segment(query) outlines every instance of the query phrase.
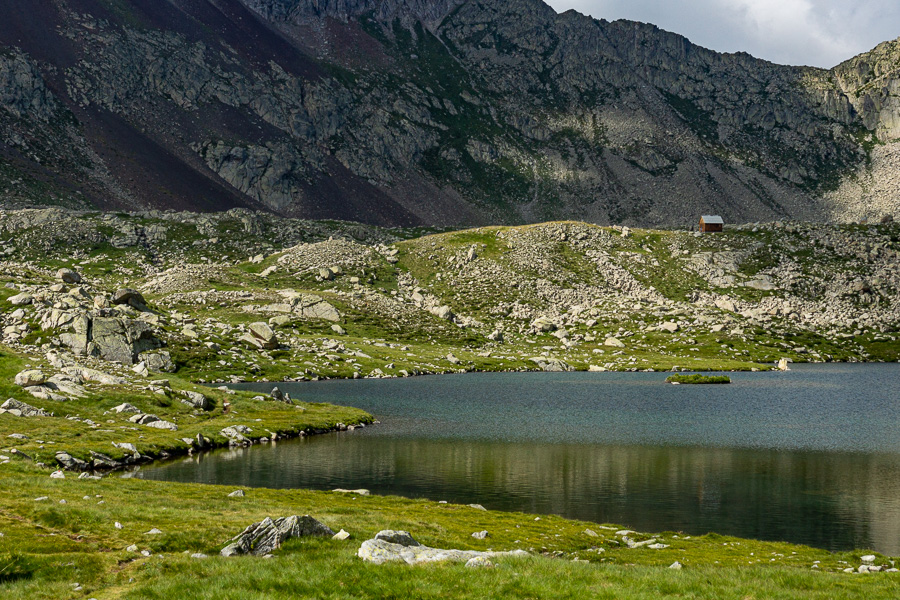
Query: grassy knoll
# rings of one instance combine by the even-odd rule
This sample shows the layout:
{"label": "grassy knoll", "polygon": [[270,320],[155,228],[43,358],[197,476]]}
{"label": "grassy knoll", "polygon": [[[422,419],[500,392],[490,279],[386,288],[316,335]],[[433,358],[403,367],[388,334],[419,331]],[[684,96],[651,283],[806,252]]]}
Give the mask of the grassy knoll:
{"label": "grassy knoll", "polygon": [[[656,535],[669,549],[626,548],[612,528],[555,517],[493,512],[429,501],[296,490],[250,489],[245,498],[229,498],[230,487],[164,483],[111,477],[100,480],[52,480],[32,466],[20,464],[0,470],[0,597],[6,598],[414,598],[687,598],[891,598],[900,593],[900,576],[895,574],[853,575],[833,571],[860,564],[860,552],[835,554],[802,546],[738,539],[713,534],[693,537],[670,533]],[[496,569],[474,570],[458,565],[367,565],[355,556],[359,543],[385,528],[406,529],[425,545],[469,549],[525,549],[534,553],[528,559],[498,558]],[[311,514],[334,529],[343,528],[352,533],[351,541],[292,540],[270,559],[248,557],[224,559],[215,555],[225,542],[252,521],[291,514]],[[471,532],[487,529],[491,536],[485,540],[472,539]],[[148,557],[125,550],[131,543],[152,554]],[[679,571],[666,568],[677,560],[685,567]],[[189,558],[192,553],[207,553],[211,558]],[[155,527],[163,532],[157,535],[144,534]],[[632,533],[633,539],[644,540],[650,536]],[[597,537],[584,533],[592,527]]]}

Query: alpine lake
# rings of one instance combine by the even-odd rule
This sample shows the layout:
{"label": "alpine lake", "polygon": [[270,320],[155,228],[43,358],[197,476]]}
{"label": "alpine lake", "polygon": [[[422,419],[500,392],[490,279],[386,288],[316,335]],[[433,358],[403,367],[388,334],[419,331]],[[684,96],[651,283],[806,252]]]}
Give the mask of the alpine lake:
{"label": "alpine lake", "polygon": [[900,364],[830,364],[793,366],[790,372],[732,373],[730,385],[669,385],[665,373],[480,373],[397,379],[333,380],[307,383],[243,384],[232,387],[270,393],[275,384],[296,400],[350,405],[371,412],[381,423],[358,430],[213,452],[143,468],[133,476],[156,480],[215,483],[243,487],[332,489],[368,488],[372,493],[485,505],[489,509],[558,515],[602,523],[612,523],[642,531],[677,531],[692,535],[714,532],[756,539],[788,541],[833,550],[871,548],[886,554],[900,555]]}

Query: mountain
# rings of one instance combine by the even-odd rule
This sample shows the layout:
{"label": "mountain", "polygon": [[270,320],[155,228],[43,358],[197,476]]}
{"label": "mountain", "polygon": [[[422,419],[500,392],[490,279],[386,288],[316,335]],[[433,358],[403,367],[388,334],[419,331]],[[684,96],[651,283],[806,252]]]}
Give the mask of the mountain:
{"label": "mountain", "polygon": [[0,206],[52,205],[113,210],[176,209],[219,211],[242,206],[293,217],[354,220],[382,225],[440,225],[531,222],[569,217],[601,223],[686,226],[701,212],[721,213],[728,221],[879,218],[900,208],[900,38],[828,70],[777,65],[743,54],[720,54],[694,45],[685,38],[642,23],[596,20],[571,11],[559,14],[538,0],[46,0],[30,3],[0,1]]}

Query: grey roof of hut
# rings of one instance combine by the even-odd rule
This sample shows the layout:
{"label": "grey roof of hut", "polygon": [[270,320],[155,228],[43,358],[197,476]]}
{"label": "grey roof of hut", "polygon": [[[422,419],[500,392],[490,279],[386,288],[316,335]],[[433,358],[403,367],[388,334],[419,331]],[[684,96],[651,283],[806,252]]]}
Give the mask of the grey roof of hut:
{"label": "grey roof of hut", "polygon": [[722,217],[717,215],[702,215],[701,218],[705,224],[724,224]]}

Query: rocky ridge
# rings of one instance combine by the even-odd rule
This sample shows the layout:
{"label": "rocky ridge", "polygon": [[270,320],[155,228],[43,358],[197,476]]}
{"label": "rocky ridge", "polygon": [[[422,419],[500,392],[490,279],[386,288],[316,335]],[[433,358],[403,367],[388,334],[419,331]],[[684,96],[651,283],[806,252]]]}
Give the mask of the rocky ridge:
{"label": "rocky ridge", "polygon": [[34,22],[12,8],[0,33],[0,157],[0,196],[4,205],[45,204],[118,208],[265,209],[288,216],[349,219],[385,225],[519,223],[571,217],[603,224],[685,225],[701,212],[719,212],[734,222],[781,219],[856,220],[897,212],[892,184],[899,132],[897,41],[885,43],[830,70],[775,65],[743,54],[721,54],[697,47],[684,38],[641,23],[596,21],[572,11],[558,15],[541,1],[483,2],[226,0],[216,12],[179,0],[148,6],[129,1],[66,0],[38,10],[42,31],[27,35]]}

